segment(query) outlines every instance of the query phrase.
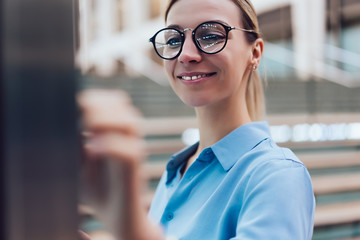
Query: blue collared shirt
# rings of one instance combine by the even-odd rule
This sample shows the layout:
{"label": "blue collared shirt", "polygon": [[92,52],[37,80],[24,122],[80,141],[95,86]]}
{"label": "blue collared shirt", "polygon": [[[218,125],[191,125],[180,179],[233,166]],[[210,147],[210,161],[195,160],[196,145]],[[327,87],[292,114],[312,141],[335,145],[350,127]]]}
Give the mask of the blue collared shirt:
{"label": "blue collared shirt", "polygon": [[166,235],[174,236],[182,240],[227,240],[231,239],[252,240],[310,240],[312,236],[315,201],[310,177],[306,168],[289,149],[278,147],[271,138],[267,122],[253,122],[241,126],[210,147],[203,150],[197,159],[182,176],[181,169],[189,157],[196,151],[198,144],[189,147],[171,158],[157,188],[149,213],[149,217],[163,226]]}

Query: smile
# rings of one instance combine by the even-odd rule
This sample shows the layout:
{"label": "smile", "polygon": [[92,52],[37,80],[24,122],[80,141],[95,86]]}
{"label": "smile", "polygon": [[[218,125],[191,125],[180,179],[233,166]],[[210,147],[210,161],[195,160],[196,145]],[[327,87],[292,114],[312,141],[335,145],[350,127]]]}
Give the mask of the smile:
{"label": "smile", "polygon": [[192,81],[197,80],[203,78],[209,77],[215,74],[216,73],[202,74],[193,74],[195,73],[191,74],[190,76],[190,74],[179,76],[177,77],[179,78],[186,81]]}

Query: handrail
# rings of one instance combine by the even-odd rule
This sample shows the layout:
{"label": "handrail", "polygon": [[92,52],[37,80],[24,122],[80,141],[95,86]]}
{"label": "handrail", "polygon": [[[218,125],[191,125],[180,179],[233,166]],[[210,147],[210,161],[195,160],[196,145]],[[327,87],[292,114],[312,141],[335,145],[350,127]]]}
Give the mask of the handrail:
{"label": "handrail", "polygon": [[[347,71],[336,66],[333,66],[327,63],[323,60],[313,59],[313,68],[306,73],[316,77],[330,81],[346,87],[351,88],[360,87],[360,80],[357,74]],[[293,61],[289,60],[290,59],[296,60],[299,56],[295,51],[285,48],[279,45],[268,42],[265,43],[267,51],[271,53],[269,54],[265,54],[264,57],[272,60],[295,69],[301,72],[305,72],[306,70],[297,68]],[[336,52],[341,57],[336,57],[327,53],[325,57],[330,57],[335,60],[341,62],[355,66],[360,68],[360,55],[339,48],[334,46],[329,45],[325,45],[325,49],[330,49]],[[275,51],[277,54],[270,54]],[[282,54],[278,54],[280,52]]]}
{"label": "handrail", "polygon": [[343,63],[357,67],[359,70],[360,72],[360,54],[340,48],[336,46],[328,44],[324,44],[325,53],[325,57],[329,59],[334,60],[338,62]]}

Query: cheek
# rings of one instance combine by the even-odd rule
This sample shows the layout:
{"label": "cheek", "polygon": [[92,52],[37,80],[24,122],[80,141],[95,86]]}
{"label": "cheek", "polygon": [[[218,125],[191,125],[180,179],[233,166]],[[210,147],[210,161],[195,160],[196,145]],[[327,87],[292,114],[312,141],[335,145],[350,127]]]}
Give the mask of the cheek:
{"label": "cheek", "polygon": [[242,49],[237,48],[236,50],[234,49],[229,55],[227,59],[228,70],[230,74],[234,75],[238,79],[242,79],[246,73],[249,65],[250,63],[250,55],[248,50],[246,49],[240,48]]}
{"label": "cheek", "polygon": [[238,62],[242,64],[246,64],[249,63],[251,56],[251,45],[245,40],[245,36],[241,36],[240,38],[232,39],[231,38],[232,41],[229,40],[226,47],[225,47],[228,51],[231,56],[230,56],[235,63]]}
{"label": "cheek", "polygon": [[246,86],[247,80],[247,72],[248,61],[249,57],[248,52],[241,49],[232,48],[231,51],[227,51],[218,62],[218,66],[223,70],[221,76],[222,83],[221,87],[225,92],[230,93],[228,92],[238,91]]}
{"label": "cheek", "polygon": [[223,79],[229,81],[234,78],[238,79],[243,75],[245,63],[244,64],[245,59],[243,55],[242,55],[237,52],[232,52],[228,51],[220,60],[219,58],[218,65],[219,67],[222,71],[222,76],[227,79]]}
{"label": "cheek", "polygon": [[174,65],[175,65],[174,61],[169,61],[165,60],[163,65],[167,76],[169,81],[171,81],[171,78],[172,80],[174,73],[173,75],[174,71]]}

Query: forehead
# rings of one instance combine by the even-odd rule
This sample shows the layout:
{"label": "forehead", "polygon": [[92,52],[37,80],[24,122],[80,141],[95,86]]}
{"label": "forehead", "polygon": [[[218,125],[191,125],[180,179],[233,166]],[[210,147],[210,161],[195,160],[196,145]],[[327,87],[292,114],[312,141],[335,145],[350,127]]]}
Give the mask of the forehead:
{"label": "forehead", "polygon": [[238,26],[241,22],[241,15],[239,7],[231,0],[178,0],[172,7],[169,12],[167,19],[167,24],[171,25],[175,24],[184,27],[194,27],[199,24],[206,21],[213,20],[220,20],[232,26]]}

